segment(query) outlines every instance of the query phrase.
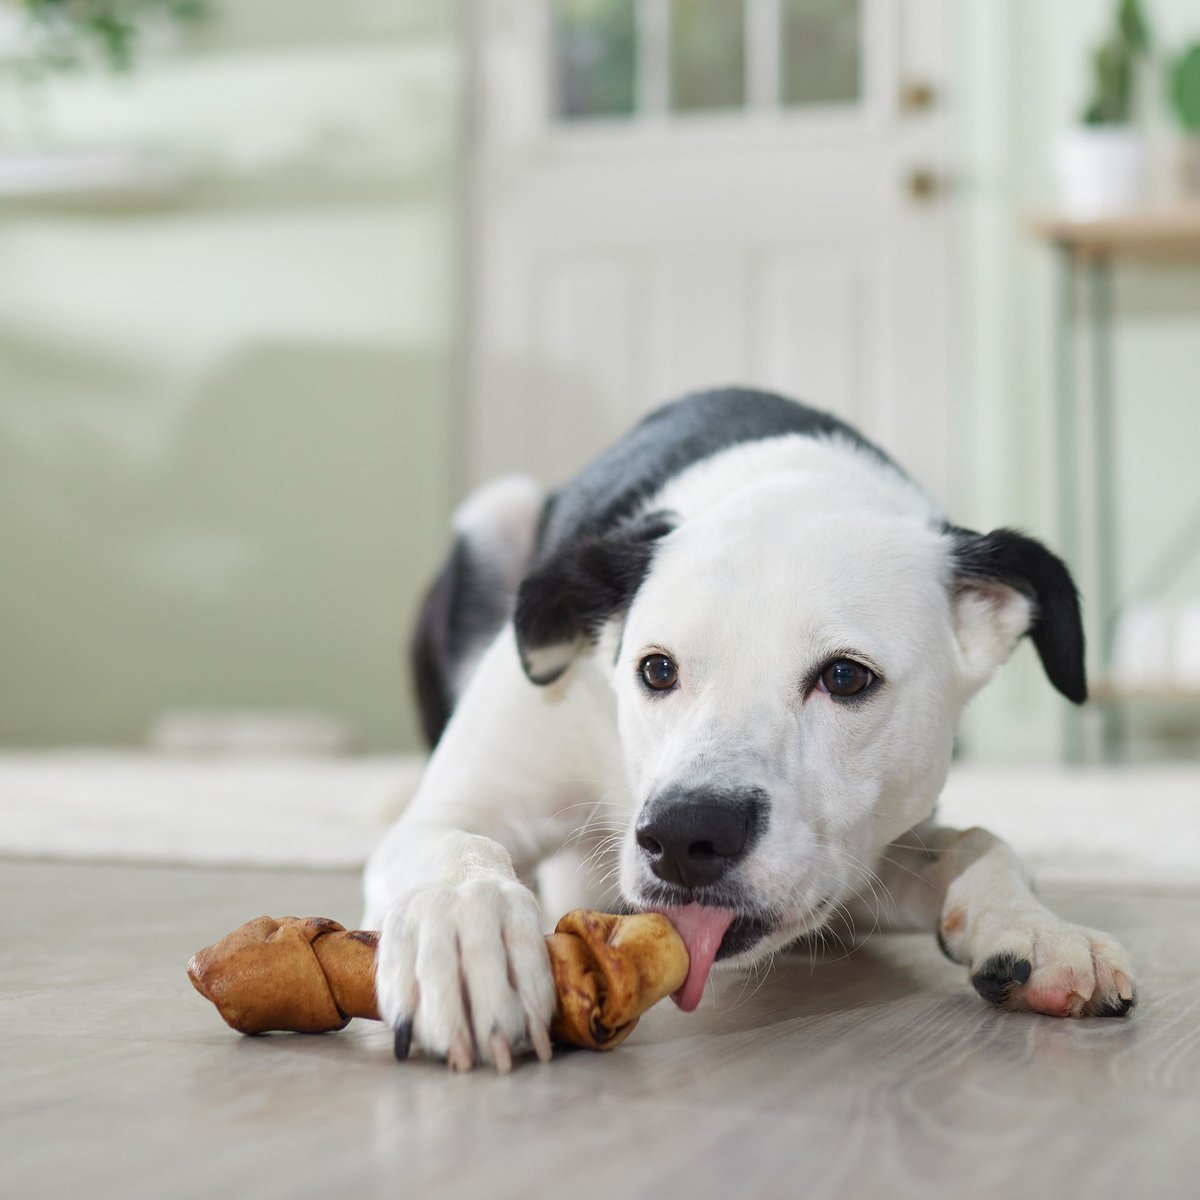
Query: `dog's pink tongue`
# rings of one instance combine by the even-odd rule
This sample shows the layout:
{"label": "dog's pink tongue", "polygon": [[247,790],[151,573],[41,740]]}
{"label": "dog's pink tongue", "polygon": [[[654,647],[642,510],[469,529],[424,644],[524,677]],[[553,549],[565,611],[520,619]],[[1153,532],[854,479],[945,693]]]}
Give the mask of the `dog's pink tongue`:
{"label": "dog's pink tongue", "polygon": [[736,916],[733,911],[693,903],[682,907],[664,907],[653,909],[669,920],[685,942],[689,955],[689,970],[683,985],[673,994],[672,999],[683,1012],[691,1012],[698,1006],[709,975],[725,933]]}

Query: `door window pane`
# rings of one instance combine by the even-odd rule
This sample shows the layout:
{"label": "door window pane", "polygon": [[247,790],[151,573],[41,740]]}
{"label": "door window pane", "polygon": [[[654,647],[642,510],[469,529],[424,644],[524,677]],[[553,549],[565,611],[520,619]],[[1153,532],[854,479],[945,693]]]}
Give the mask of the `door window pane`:
{"label": "door window pane", "polygon": [[554,57],[557,79],[557,113],[567,119],[596,116],[630,116],[635,109],[636,39],[635,0],[553,0]]}
{"label": "door window pane", "polygon": [[781,0],[782,36],[782,101],[785,106],[801,106],[853,102],[861,95],[861,0]]}
{"label": "door window pane", "polygon": [[670,108],[674,111],[695,111],[738,108],[743,107],[745,90],[745,0],[670,0]]}

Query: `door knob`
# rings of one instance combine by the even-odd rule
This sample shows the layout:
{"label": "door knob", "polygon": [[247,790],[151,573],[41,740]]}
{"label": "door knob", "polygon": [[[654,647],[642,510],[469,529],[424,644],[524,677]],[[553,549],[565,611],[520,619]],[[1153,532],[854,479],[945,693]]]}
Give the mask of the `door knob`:
{"label": "door knob", "polygon": [[937,98],[937,91],[933,84],[925,80],[911,79],[903,82],[900,87],[899,100],[901,110],[909,114],[926,111],[933,106]]}
{"label": "door knob", "polygon": [[947,190],[947,181],[932,168],[919,166],[910,169],[905,180],[905,188],[910,199],[920,202],[928,202],[942,195]]}

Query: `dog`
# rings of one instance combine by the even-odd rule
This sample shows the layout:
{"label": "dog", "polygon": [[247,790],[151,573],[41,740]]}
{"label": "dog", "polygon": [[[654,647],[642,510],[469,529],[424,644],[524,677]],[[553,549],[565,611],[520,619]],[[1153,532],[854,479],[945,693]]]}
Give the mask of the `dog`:
{"label": "dog", "polygon": [[885,454],[840,420],[771,393],[733,388],[694,393],[656,410],[559,491],[547,496],[530,478],[506,478],[470,496],[455,517],[453,548],[422,609],[412,649],[422,721],[434,751],[414,799],[369,860],[364,877],[367,927],[380,928],[376,989],[400,1059],[415,1047],[462,1070],[480,1062],[508,1071],[516,1051],[550,1055],[548,1028],[555,1002],[536,884],[549,914],[579,907],[658,911],[669,917],[687,943],[691,968],[674,1001],[687,1012],[699,1004],[711,969],[751,965],[841,918],[881,928],[930,930],[987,1002],[1058,1016],[1122,1016],[1135,1004],[1134,978],[1125,950],[1107,934],[1061,921],[1038,901],[1014,852],[987,831],[939,828],[933,818],[962,708],[1028,634],[1052,685],[1072,703],[1086,700],[1084,640],[1076,588],[1064,563],[1042,544],[1008,528],[981,534],[948,523],[936,503]]}

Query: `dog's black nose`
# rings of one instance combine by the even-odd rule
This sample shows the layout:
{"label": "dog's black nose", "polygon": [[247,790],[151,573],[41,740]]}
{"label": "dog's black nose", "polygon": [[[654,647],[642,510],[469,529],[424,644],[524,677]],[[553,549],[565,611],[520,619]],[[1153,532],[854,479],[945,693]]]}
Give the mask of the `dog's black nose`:
{"label": "dog's black nose", "polygon": [[766,799],[757,791],[741,793],[676,792],[654,798],[647,806],[636,829],[636,838],[654,873],[663,880],[686,888],[698,888],[716,883],[746,853],[764,821]]}

